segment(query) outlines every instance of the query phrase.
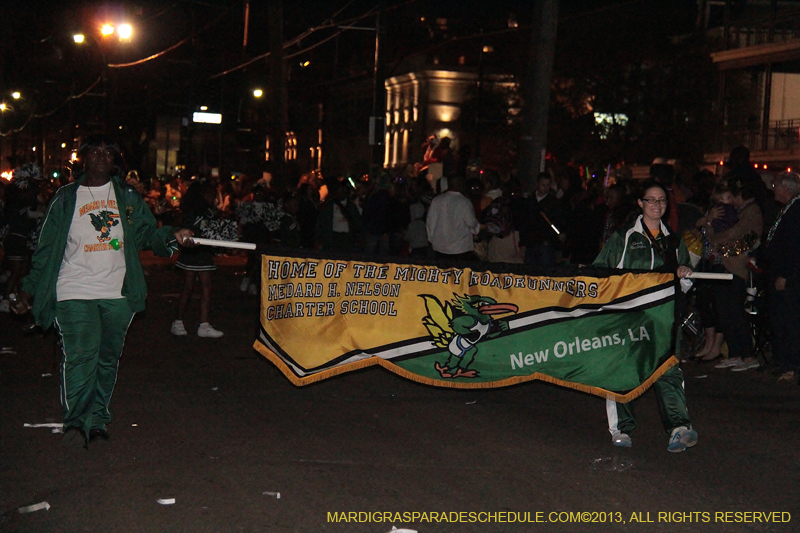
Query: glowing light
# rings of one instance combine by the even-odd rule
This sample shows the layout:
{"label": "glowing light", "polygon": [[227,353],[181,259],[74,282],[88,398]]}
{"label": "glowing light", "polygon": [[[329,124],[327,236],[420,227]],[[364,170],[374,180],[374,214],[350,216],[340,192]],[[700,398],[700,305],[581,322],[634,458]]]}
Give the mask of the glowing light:
{"label": "glowing light", "polygon": [[61,146],[61,148],[65,148],[66,147],[66,143],[62,143]]}
{"label": "glowing light", "polygon": [[791,172],[792,170],[792,168],[791,167],[787,167],[787,172]]}
{"label": "glowing light", "polygon": [[0,173],[0,177],[9,181],[12,179],[13,175],[14,174],[10,171],[7,171]]}
{"label": "glowing light", "polygon": [[452,122],[458,119],[460,112],[459,106],[438,104],[430,106],[432,114],[439,122]]}
{"label": "glowing light", "polygon": [[36,147],[34,147],[36,146],[32,147],[32,151],[36,152],[34,151],[36,151]]}
{"label": "glowing light", "polygon": [[217,113],[193,112],[193,122],[202,123],[221,124],[221,114]]}
{"label": "glowing light", "polygon": [[4,111],[8,109],[8,106],[4,103],[0,103],[0,111]]}
{"label": "glowing light", "polygon": [[76,152],[73,152],[70,158],[73,162],[77,160],[77,156]]}
{"label": "glowing light", "polygon": [[766,170],[768,168],[766,164],[764,166],[763,164],[763,169]]}
{"label": "glowing light", "polygon": [[21,93],[16,91],[12,93],[12,98],[17,99],[21,98]]}
{"label": "glowing light", "polygon": [[615,114],[593,112],[595,123],[599,131],[599,135],[601,139],[607,139],[612,132],[615,126],[624,127],[627,125],[628,119],[627,115],[614,113]]}
{"label": "glowing light", "polygon": [[304,67],[308,67],[310,65],[310,61],[308,60],[305,61],[300,63],[300,66],[306,68]]}
{"label": "glowing light", "polygon": [[758,164],[756,164],[758,163],[754,164],[754,168],[758,168]]}
{"label": "glowing light", "polygon": [[74,34],[73,37],[74,42],[79,44],[84,42],[85,38],[86,37],[82,34]]}
{"label": "glowing light", "polygon": [[263,95],[263,91],[260,89],[256,89],[253,91],[253,95],[258,98],[262,97]]}
{"label": "glowing light", "polygon": [[200,109],[202,111],[207,111],[208,109],[208,107],[206,106],[201,106]]}
{"label": "glowing light", "polygon": [[119,40],[125,40],[130,39],[132,35],[132,28],[130,24],[123,24],[119,26],[118,30]]}
{"label": "glowing light", "polygon": [[720,160],[722,161],[719,161],[719,165],[722,166],[724,166],[724,161]]}
{"label": "glowing light", "polygon": [[105,36],[106,36],[110,35],[114,33],[115,29],[112,25],[106,24],[104,24],[101,28],[101,34]]}
{"label": "glowing light", "polygon": [[494,50],[493,46],[487,45],[485,46],[484,46],[482,51],[485,53],[489,53],[494,52]]}

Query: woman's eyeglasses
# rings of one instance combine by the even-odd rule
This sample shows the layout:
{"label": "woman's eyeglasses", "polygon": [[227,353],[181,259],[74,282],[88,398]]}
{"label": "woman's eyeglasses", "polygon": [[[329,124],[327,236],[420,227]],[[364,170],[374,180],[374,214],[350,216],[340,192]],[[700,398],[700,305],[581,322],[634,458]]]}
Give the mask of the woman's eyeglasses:
{"label": "woman's eyeglasses", "polygon": [[660,199],[656,198],[643,198],[642,200],[647,203],[651,205],[666,205],[668,201],[665,197]]}

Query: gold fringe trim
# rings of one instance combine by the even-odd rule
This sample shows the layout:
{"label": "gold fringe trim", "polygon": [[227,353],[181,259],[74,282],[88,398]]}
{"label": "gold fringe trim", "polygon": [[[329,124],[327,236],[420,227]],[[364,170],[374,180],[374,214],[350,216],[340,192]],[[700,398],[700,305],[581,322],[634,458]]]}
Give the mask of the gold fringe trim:
{"label": "gold fringe trim", "polygon": [[381,366],[393,373],[412,381],[437,387],[464,389],[483,389],[498,388],[535,380],[539,380],[594,395],[606,399],[611,399],[619,403],[627,403],[639,397],[650,387],[668,370],[680,362],[674,355],[666,361],[646,380],[638,387],[623,395],[601,388],[562,380],[537,372],[527,376],[517,376],[498,381],[487,383],[469,383],[450,381],[443,381],[425,377],[401,368],[390,362],[378,357],[373,357],[345,365],[339,366],[305,377],[297,377],[281,358],[257,339],[254,344],[254,349],[277,366],[292,383],[297,386],[303,386],[311,384],[345,373],[377,365]]}

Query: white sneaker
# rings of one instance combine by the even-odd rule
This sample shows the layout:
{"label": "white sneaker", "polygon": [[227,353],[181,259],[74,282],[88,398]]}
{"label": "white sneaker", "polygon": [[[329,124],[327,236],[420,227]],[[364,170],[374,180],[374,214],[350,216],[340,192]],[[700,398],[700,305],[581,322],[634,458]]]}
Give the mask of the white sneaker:
{"label": "white sneaker", "polygon": [[216,338],[223,337],[224,333],[214,328],[207,322],[202,324],[198,327],[197,334],[199,337],[210,338]]}
{"label": "white sneaker", "polygon": [[629,435],[625,433],[618,433],[612,436],[612,442],[615,446],[624,447],[632,447],[632,441]]}
{"label": "white sneaker", "polygon": [[714,366],[714,368],[723,369],[733,367],[739,365],[742,361],[740,357],[736,357],[734,358],[728,358],[721,361],[721,362]]}
{"label": "white sneaker", "polygon": [[688,428],[684,426],[681,426],[676,428],[672,431],[668,447],[668,452],[679,453],[684,451],[688,448],[696,445],[698,438],[697,432],[693,429]]}
{"label": "white sneaker", "polygon": [[733,366],[731,369],[732,372],[739,372],[748,370],[758,368],[760,365],[757,359],[753,358],[748,358],[743,360],[737,365]]}
{"label": "white sneaker", "polygon": [[248,288],[248,293],[251,295],[257,295],[259,291],[258,292],[258,287],[254,284],[250,284]]}
{"label": "white sneaker", "polygon": [[250,284],[250,278],[246,276],[242,278],[242,280],[239,287],[241,292],[246,292]]}
{"label": "white sneaker", "polygon": [[171,334],[178,336],[186,336],[187,332],[184,325],[182,320],[174,320],[171,327]]}
{"label": "white sneaker", "polygon": [[0,312],[5,313],[9,313],[10,311],[10,305],[9,300],[3,299],[4,300],[0,300]]}

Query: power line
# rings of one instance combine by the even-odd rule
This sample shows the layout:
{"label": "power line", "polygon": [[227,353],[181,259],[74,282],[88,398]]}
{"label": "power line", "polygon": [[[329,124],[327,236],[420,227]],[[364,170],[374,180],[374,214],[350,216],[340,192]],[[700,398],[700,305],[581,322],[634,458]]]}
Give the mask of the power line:
{"label": "power line", "polygon": [[168,48],[142,59],[127,63],[108,64],[107,68],[124,68],[141,64],[148,62],[161,56],[179,47],[203,32],[216,23],[223,17],[229,13],[231,8],[229,7],[228,9],[221,13],[214,19],[198,30],[189,36]]}
{"label": "power line", "polygon": [[[352,0],[321,24],[308,30],[288,41],[284,45],[284,50],[299,43],[304,39],[318,31],[335,27],[344,24],[348,24],[366,18],[375,14],[377,10],[377,5],[363,14],[337,23],[333,19],[351,4]],[[258,61],[266,58],[270,56],[270,52],[266,52],[243,63],[209,77],[209,79],[213,79],[224,76],[231,73],[246,67]],[[320,42],[305,49],[299,52],[296,52],[286,57],[293,57],[299,54],[310,50],[330,40],[341,33],[341,29]]]}

